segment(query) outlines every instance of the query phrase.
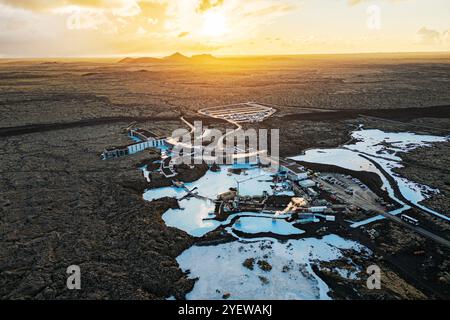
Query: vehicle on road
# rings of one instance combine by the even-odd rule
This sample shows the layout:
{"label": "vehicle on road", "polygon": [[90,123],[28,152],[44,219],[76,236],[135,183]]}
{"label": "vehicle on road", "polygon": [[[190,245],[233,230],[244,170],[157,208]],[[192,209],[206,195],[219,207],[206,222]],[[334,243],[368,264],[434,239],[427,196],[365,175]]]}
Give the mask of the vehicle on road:
{"label": "vehicle on road", "polygon": [[419,226],[419,224],[420,224],[418,220],[409,216],[405,214],[402,214],[401,217],[402,220],[410,224],[415,226]]}

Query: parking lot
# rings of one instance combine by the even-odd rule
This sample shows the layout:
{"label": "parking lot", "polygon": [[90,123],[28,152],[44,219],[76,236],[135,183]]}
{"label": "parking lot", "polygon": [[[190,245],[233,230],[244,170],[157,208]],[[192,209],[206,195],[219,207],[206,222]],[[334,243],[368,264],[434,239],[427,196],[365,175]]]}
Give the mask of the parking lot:
{"label": "parking lot", "polygon": [[325,173],[320,175],[316,179],[321,186],[322,190],[328,192],[333,198],[335,197],[337,201],[341,200],[342,202],[347,203],[368,211],[373,211],[381,213],[386,211],[386,207],[376,194],[370,190],[367,186],[357,179],[347,175],[332,173]]}
{"label": "parking lot", "polygon": [[275,109],[267,106],[252,102],[248,102],[246,103],[220,106],[202,109],[198,111],[201,114],[209,116],[214,118],[218,118],[227,120],[239,123],[248,122],[260,122],[273,115],[276,111]]}

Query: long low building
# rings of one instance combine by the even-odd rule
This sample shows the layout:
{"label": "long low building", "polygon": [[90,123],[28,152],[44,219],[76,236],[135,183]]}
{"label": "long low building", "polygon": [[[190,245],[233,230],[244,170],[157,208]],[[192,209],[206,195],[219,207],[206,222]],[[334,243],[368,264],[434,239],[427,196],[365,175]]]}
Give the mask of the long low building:
{"label": "long low building", "polygon": [[308,179],[308,174],[303,166],[300,165],[294,162],[289,162],[284,159],[280,159],[280,166],[282,171],[286,171],[288,179],[292,181],[299,181]]}
{"label": "long low building", "polygon": [[165,141],[164,139],[161,139],[157,140],[150,140],[136,143],[128,146],[129,154],[134,154],[145,150],[145,149],[161,147],[165,145]]}
{"label": "long low building", "polygon": [[102,154],[101,155],[102,160],[107,160],[125,156],[130,154],[129,153],[128,146],[124,146],[120,147],[112,147],[106,148]]}
{"label": "long low building", "polygon": [[154,148],[161,147],[165,145],[165,139],[151,139],[153,140],[144,141],[128,145],[128,146],[117,147],[113,147],[105,149],[101,156],[102,159],[105,160],[121,157],[138,153],[150,148]]}

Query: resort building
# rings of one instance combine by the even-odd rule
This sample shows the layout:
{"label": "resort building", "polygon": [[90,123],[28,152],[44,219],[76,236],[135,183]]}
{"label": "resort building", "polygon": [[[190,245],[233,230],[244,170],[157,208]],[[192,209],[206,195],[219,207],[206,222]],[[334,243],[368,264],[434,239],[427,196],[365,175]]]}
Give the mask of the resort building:
{"label": "resort building", "polygon": [[147,130],[141,129],[128,129],[128,135],[133,138],[138,142],[126,146],[116,147],[112,147],[105,149],[101,156],[102,159],[105,160],[117,158],[138,153],[150,148],[158,148],[162,147],[166,145],[166,139],[158,136],[151,132]]}
{"label": "resort building", "polygon": [[127,146],[122,146],[124,147],[114,147],[106,148],[102,154],[101,155],[101,159],[104,160],[112,159],[125,156],[129,154],[129,151]]}
{"label": "resort building", "polygon": [[292,181],[300,181],[308,179],[308,174],[303,166],[297,164],[297,163],[293,162],[289,162],[285,160],[281,159],[280,162],[280,168],[281,170],[286,172],[287,176],[288,179]]}
{"label": "resort building", "polygon": [[305,189],[315,187],[316,185],[316,183],[312,180],[303,180],[298,182],[299,186]]}
{"label": "resort building", "polygon": [[173,164],[172,157],[167,157],[161,162],[161,166],[160,168],[163,175],[167,178],[171,178],[176,176],[177,174],[177,173],[174,168]]}

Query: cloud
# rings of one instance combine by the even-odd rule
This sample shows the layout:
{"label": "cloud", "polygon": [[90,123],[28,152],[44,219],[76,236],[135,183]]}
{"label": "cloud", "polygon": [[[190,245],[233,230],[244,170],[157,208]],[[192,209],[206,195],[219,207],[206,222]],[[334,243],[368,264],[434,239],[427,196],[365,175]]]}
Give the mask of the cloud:
{"label": "cloud", "polygon": [[120,8],[128,5],[126,3],[134,2],[136,1],[118,0],[0,0],[0,3],[13,7],[25,9],[33,11],[43,11],[55,9],[63,7],[76,6],[86,8],[95,8],[99,9],[116,8]]}
{"label": "cloud", "polygon": [[205,12],[215,7],[221,6],[224,2],[224,0],[200,0],[200,2],[197,8],[197,11],[201,13]]}
{"label": "cloud", "polygon": [[[365,2],[368,2],[368,0],[347,0],[347,3],[351,6],[357,5]],[[386,1],[394,3],[396,2],[400,2],[409,1],[407,0],[388,0]]]}
{"label": "cloud", "polygon": [[154,18],[147,18],[147,20],[148,24],[152,25],[156,25],[159,21],[158,19]]}
{"label": "cloud", "polygon": [[433,45],[449,43],[450,37],[450,30],[447,30],[442,32],[432,29],[430,29],[426,27],[422,27],[417,33],[419,39],[418,43],[425,45]]}
{"label": "cloud", "polygon": [[450,29],[448,30],[443,33],[443,42],[447,44],[450,44]]}
{"label": "cloud", "polygon": [[420,42],[424,44],[435,44],[440,42],[441,35],[438,31],[426,28],[427,27],[422,27],[418,32],[418,34],[420,38]]}
{"label": "cloud", "polygon": [[178,38],[182,38],[188,36],[189,34],[189,32],[181,32],[180,34],[179,32]]}
{"label": "cloud", "polygon": [[[262,33],[277,19],[285,15],[298,4],[299,0],[132,0],[0,0],[0,55],[55,55],[126,54],[135,54],[153,52],[165,54],[172,51],[202,52],[232,46],[237,43],[244,43]],[[223,19],[228,31],[219,37],[204,31],[209,11]]]}
{"label": "cloud", "polygon": [[223,1],[171,0],[167,5],[167,14],[165,22],[165,28],[168,33],[176,37],[183,32],[189,32],[191,37],[198,39],[203,37],[209,33],[205,32],[205,23],[208,18],[209,11],[214,11],[214,15],[221,19],[229,31],[219,37],[211,37],[214,39],[204,39],[206,40],[226,42],[233,39],[251,38],[257,30],[263,30],[262,26],[268,26],[275,19],[286,14],[295,8],[294,4],[299,2],[295,0],[287,0],[283,1],[275,0],[229,0]]}
{"label": "cloud", "polygon": [[254,17],[263,16],[269,16],[281,13],[286,13],[291,11],[295,9],[296,7],[291,4],[287,4],[273,3],[264,6],[258,7],[253,10],[249,10],[246,14],[246,16],[256,16]]}
{"label": "cloud", "polygon": [[[66,22],[66,26],[68,30],[93,30],[91,29],[97,30],[104,27],[109,24],[109,26],[116,30],[110,21],[103,13],[94,11],[78,11],[70,14],[67,18]],[[105,28],[105,29],[110,31],[113,29]]]}
{"label": "cloud", "polygon": [[347,1],[349,5],[355,5],[360,3],[364,1],[365,0],[349,0]]}

